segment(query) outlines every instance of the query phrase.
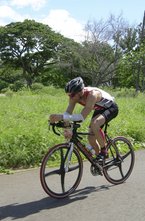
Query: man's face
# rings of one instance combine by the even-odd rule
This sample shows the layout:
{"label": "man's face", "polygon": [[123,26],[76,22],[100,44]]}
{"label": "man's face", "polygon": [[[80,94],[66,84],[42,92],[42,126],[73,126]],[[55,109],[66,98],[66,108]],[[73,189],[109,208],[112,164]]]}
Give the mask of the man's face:
{"label": "man's face", "polygon": [[72,99],[78,100],[81,99],[84,93],[84,90],[79,91],[81,92],[75,93],[68,93],[68,96]]}

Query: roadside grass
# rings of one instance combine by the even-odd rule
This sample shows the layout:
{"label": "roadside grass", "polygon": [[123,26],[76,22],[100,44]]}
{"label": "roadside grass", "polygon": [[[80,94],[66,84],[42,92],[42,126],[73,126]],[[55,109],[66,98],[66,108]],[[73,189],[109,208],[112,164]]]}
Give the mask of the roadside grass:
{"label": "roadside grass", "polygon": [[[5,96],[0,97],[0,108],[1,106],[0,116],[0,172],[6,171],[8,169],[29,168],[40,165],[42,159],[49,148],[61,142],[65,142],[64,137],[62,136],[56,136],[48,127],[48,118],[51,113],[63,113],[67,106],[68,99],[62,89],[55,89],[53,86],[42,90],[33,92],[29,91],[22,91],[18,93],[10,93]],[[121,96],[118,91],[112,91],[115,97],[119,107],[119,115],[110,123],[110,127],[108,129],[108,133],[113,137],[119,135],[128,137],[134,145],[135,149],[145,148],[145,103],[144,94],[139,94],[135,96]],[[90,119],[91,113],[82,125],[81,130],[86,132],[87,130]],[[79,105],[77,105],[75,111],[76,114],[83,108]]]}

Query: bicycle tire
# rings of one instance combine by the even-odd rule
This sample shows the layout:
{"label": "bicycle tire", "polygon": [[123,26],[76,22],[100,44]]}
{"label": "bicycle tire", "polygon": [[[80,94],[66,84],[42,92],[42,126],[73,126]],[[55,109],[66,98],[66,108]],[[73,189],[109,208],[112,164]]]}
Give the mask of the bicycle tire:
{"label": "bicycle tire", "polygon": [[135,156],[132,144],[131,143],[127,138],[123,137],[115,137],[109,145],[108,148],[109,159],[105,159],[103,170],[103,173],[106,179],[111,183],[116,185],[125,182],[131,174],[133,169],[135,160]]}
{"label": "bicycle tire", "polygon": [[68,153],[70,149],[69,145],[67,143],[65,144],[60,144],[53,147],[49,150],[43,159],[42,162],[40,170],[40,178],[41,184],[45,192],[50,196],[54,198],[61,199],[66,197],[73,193],[79,184],[81,180],[83,171],[83,162],[81,156],[75,145],[71,156],[71,162],[69,162],[69,165],[68,172],[65,171],[65,168],[68,157]]}

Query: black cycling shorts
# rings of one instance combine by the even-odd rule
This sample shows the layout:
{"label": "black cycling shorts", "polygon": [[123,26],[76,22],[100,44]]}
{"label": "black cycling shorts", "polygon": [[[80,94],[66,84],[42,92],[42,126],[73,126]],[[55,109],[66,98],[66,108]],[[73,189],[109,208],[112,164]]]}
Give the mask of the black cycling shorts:
{"label": "black cycling shorts", "polygon": [[96,116],[100,114],[104,116],[106,121],[106,123],[110,121],[118,115],[118,107],[116,103],[113,103],[110,107],[106,109],[106,108],[99,110],[95,110],[93,114],[92,119]]}

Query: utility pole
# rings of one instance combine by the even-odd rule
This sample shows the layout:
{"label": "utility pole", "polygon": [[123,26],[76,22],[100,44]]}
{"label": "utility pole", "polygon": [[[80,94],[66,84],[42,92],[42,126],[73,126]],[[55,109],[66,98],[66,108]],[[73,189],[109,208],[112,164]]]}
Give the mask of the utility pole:
{"label": "utility pole", "polygon": [[[142,27],[141,42],[141,43],[145,44],[145,12],[144,10],[144,14]],[[143,74],[142,85],[142,89],[144,92],[145,88],[145,60],[143,57],[142,62],[142,70]]]}
{"label": "utility pole", "polygon": [[145,35],[145,10],[144,12],[143,23],[142,28],[141,41],[142,43],[144,41]]}

